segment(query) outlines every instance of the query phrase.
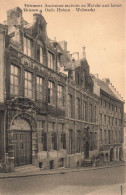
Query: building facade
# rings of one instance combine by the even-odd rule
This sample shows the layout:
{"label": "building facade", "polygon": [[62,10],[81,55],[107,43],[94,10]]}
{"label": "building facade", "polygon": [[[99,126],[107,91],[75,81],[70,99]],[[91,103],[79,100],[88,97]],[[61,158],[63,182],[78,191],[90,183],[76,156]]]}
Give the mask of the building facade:
{"label": "building facade", "polygon": [[[22,18],[22,10],[18,7],[8,11],[6,24],[0,27],[6,29],[7,36],[5,40],[5,34],[2,38],[6,44],[3,45],[3,52],[6,60],[0,62],[5,70],[2,70],[3,74],[3,84],[4,88],[0,90],[3,95],[3,109],[1,119],[3,121],[0,132],[1,134],[1,159],[7,157],[8,161],[16,166],[20,166],[28,164],[33,164],[38,166],[40,162],[44,169],[51,169],[59,167],[73,167],[80,166],[84,159],[95,157],[99,155],[99,151],[106,154],[108,160],[114,160],[111,150],[118,150],[118,159],[121,160],[120,154],[123,134],[122,135],[123,128],[122,124],[123,110],[123,102],[101,89],[99,84],[90,73],[89,66],[84,54],[81,60],[75,59],[73,54],[71,56],[67,50],[67,43],[64,41],[58,42],[48,38],[46,28],[47,23],[41,14],[33,14],[33,23],[30,24]],[[99,113],[109,118],[108,109],[103,109],[100,103],[100,99],[105,100],[116,107],[118,111],[115,116],[115,111],[111,110],[110,118],[114,117],[116,126],[102,126],[99,119]],[[105,134],[106,140],[105,144],[101,143],[101,129]],[[116,136],[115,141],[110,143],[110,135],[112,131]],[[5,60],[1,56],[0,60]],[[117,122],[119,126],[117,129]],[[105,147],[107,143],[109,146]]]}
{"label": "building facade", "polygon": [[102,162],[107,162],[118,161],[123,160],[123,127],[124,107],[124,102],[122,98],[111,84],[109,79],[105,79],[101,80],[97,77],[95,77],[95,79],[97,83],[100,87],[100,96],[99,115],[99,151],[101,158]]}

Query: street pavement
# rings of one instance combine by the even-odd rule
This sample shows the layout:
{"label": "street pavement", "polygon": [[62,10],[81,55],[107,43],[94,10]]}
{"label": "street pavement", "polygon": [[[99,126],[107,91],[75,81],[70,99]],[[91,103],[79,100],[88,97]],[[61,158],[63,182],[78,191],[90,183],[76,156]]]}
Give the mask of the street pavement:
{"label": "street pavement", "polygon": [[84,170],[83,168],[74,171],[72,169],[66,172],[64,170],[64,172],[60,170],[60,174],[53,172],[56,174],[49,174],[45,175],[41,174],[32,176],[24,177],[16,177],[0,179],[0,195],[20,195],[35,194],[40,195],[38,194],[47,195],[82,195],[86,194],[91,195],[117,195],[117,194],[121,195],[121,187],[120,187],[122,184],[123,191],[123,195],[126,188],[125,183],[125,175],[126,173],[125,166],[116,166],[97,168],[89,168]]}

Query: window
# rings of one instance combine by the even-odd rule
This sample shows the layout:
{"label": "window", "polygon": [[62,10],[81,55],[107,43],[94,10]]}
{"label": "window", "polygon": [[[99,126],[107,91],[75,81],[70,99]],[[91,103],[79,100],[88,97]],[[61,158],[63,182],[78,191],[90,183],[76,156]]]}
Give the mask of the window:
{"label": "window", "polygon": [[110,116],[108,116],[108,123],[110,126]]}
{"label": "window", "polygon": [[77,143],[76,148],[76,152],[79,153],[81,152],[81,131],[77,131],[77,141],[76,145]]}
{"label": "window", "polygon": [[111,130],[111,141],[113,144],[113,130]]}
{"label": "window", "polygon": [[94,108],[94,122],[96,122],[96,112],[97,114],[96,105]]}
{"label": "window", "polygon": [[100,114],[100,124],[102,124],[102,114]]}
{"label": "window", "polygon": [[80,119],[80,99],[78,98],[76,98],[76,118],[79,119]]}
{"label": "window", "polygon": [[48,125],[48,131],[51,132],[51,139],[50,146],[52,150],[57,150],[57,135],[55,131],[55,123],[53,122],[49,122]]}
{"label": "window", "polygon": [[102,144],[102,129],[100,129],[100,144]]}
{"label": "window", "polygon": [[71,155],[74,151],[73,150],[73,130],[69,130],[69,152]]}
{"label": "window", "polygon": [[85,89],[85,72],[83,70],[83,86]]}
{"label": "window", "polygon": [[37,77],[36,82],[36,89],[37,95],[36,93],[37,99],[38,100],[43,100],[43,79],[41,77]]}
{"label": "window", "polygon": [[117,106],[115,106],[115,112],[117,112]]}
{"label": "window", "polygon": [[96,151],[97,147],[97,132],[95,132],[94,135],[94,148]]}
{"label": "window", "polygon": [[64,105],[64,90],[63,86],[59,85],[58,84],[57,94],[58,92],[57,96],[58,94],[58,105],[59,107],[63,107]]}
{"label": "window", "polygon": [[112,127],[114,124],[114,118],[112,116]]}
{"label": "window", "polygon": [[102,99],[100,99],[100,103],[102,106]]}
{"label": "window", "polygon": [[121,126],[121,119],[119,119],[119,126]]}
{"label": "window", "polygon": [[89,121],[92,122],[93,122],[92,117],[92,104],[89,104]]}
{"label": "window", "polygon": [[86,103],[87,102],[83,101],[83,118],[84,122],[86,119]]}
{"label": "window", "polygon": [[104,105],[106,108],[106,100],[104,100]]}
{"label": "window", "polygon": [[53,106],[55,103],[55,94],[54,87],[54,83],[50,81],[48,81],[48,103],[52,104]]}
{"label": "window", "polygon": [[104,144],[108,143],[107,142],[106,135],[106,130],[104,130]]}
{"label": "window", "polygon": [[39,147],[41,147],[40,150],[47,151],[47,134],[45,128],[45,121],[37,121],[37,126],[38,138],[40,145],[39,143]]}
{"label": "window", "polygon": [[80,83],[80,78],[79,73],[76,73],[76,78],[78,86]]}
{"label": "window", "polygon": [[31,57],[31,40],[28,38],[24,37],[24,53],[29,56]]}
{"label": "window", "polygon": [[68,95],[68,117],[70,117],[71,119],[72,115],[72,95]]}
{"label": "window", "polygon": [[17,95],[19,94],[19,71],[18,67],[17,67],[13,65],[11,65],[10,74],[10,94]]}
{"label": "window", "polygon": [[42,65],[43,63],[43,48],[40,46],[38,46],[37,49],[37,59]]}
{"label": "window", "polygon": [[90,149],[92,152],[93,148],[93,132],[90,132]]}
{"label": "window", "polygon": [[108,144],[110,144],[110,130],[108,130]]}
{"label": "window", "polygon": [[54,55],[52,53],[48,52],[48,66],[50,69],[54,69]]}
{"label": "window", "polygon": [[104,115],[104,124],[106,124],[106,115]]}
{"label": "window", "polygon": [[66,135],[64,131],[64,124],[59,124],[59,128],[61,133],[61,147],[62,149],[66,149]]}
{"label": "window", "polygon": [[56,132],[52,132],[52,148],[53,150],[57,150],[57,136]]}
{"label": "window", "polygon": [[117,127],[117,118],[115,118],[115,124]]}
{"label": "window", "polygon": [[115,131],[115,143],[117,143],[117,131]]}
{"label": "window", "polygon": [[110,110],[110,103],[108,103],[108,107]]}
{"label": "window", "polygon": [[32,79],[32,74],[30,72],[26,71],[25,72],[25,97],[32,98],[33,98],[33,92]]}

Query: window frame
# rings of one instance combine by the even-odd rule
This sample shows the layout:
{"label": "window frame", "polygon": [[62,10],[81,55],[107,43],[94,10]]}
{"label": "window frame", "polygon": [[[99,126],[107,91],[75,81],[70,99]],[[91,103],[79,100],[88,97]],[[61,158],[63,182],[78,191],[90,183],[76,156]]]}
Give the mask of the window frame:
{"label": "window frame", "polygon": [[[19,67],[15,66],[17,65],[11,64],[10,69],[10,94],[13,95],[19,95]],[[12,70],[13,68],[13,72]],[[13,83],[12,81],[13,79]]]}
{"label": "window frame", "polygon": [[[25,70],[24,75],[25,73],[24,80],[24,96],[28,98],[31,98],[32,100],[33,96],[33,73],[29,72],[30,71]],[[29,84],[31,84],[31,88],[29,88]],[[27,78],[26,77],[26,72],[27,74]],[[29,77],[31,77],[31,79],[28,78]],[[31,93],[32,94],[29,93],[30,91]],[[27,88],[26,86],[27,84]]]}
{"label": "window frame", "polygon": [[24,54],[30,57],[32,56],[32,40],[26,36],[24,36],[23,44],[23,48]]}

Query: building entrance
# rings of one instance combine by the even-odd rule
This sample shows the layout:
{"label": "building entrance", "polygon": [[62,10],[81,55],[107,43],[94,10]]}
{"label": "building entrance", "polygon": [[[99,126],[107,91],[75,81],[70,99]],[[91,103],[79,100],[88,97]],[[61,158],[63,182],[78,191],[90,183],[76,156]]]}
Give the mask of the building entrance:
{"label": "building entrance", "polygon": [[29,164],[33,163],[32,162],[32,142],[31,131],[31,127],[29,123],[26,120],[22,119],[16,119],[11,127],[11,131],[13,132],[13,137],[14,153],[14,162],[15,166],[19,166]]}

